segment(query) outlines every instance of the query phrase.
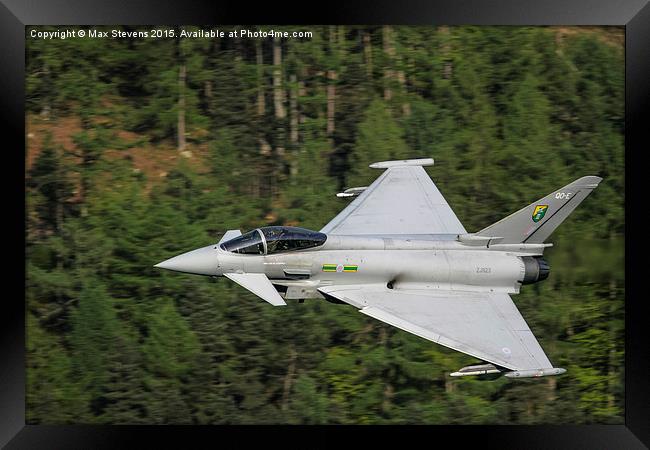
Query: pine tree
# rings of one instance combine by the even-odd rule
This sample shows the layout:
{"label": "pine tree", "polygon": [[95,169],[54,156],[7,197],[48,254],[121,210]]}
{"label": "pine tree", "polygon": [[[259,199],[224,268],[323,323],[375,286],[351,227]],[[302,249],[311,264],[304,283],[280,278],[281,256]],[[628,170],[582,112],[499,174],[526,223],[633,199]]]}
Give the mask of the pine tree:
{"label": "pine tree", "polygon": [[[404,141],[404,133],[400,126],[393,118],[390,111],[382,100],[376,99],[371,102],[366,111],[364,119],[359,125],[359,130],[354,152],[354,173],[358,174],[355,178],[355,182],[362,186],[367,185],[378,173],[367,166],[374,162],[388,160],[403,159],[413,156],[413,151],[409,149]],[[352,182],[348,179],[347,183]]]}
{"label": "pine tree", "polygon": [[62,159],[62,151],[53,145],[51,133],[47,133],[44,139],[42,150],[29,173],[29,178],[26,185],[32,192],[40,194],[31,197],[32,209],[37,213],[41,223],[36,227],[40,230],[55,232],[59,231],[65,217],[71,212],[68,202],[72,195],[72,185],[68,178]]}
{"label": "pine tree", "polygon": [[193,372],[200,349],[198,340],[184,319],[178,314],[170,301],[163,301],[156,312],[150,317],[147,335],[143,345],[143,353],[149,375],[146,382],[149,394],[148,418],[157,423],[190,423],[191,410],[184,397],[184,386],[188,377]]}
{"label": "pine tree", "polygon": [[96,280],[89,278],[83,282],[80,294],[78,308],[72,313],[72,330],[70,334],[70,343],[72,350],[72,370],[73,378],[88,396],[88,410],[90,414],[82,415],[78,418],[81,422],[91,423],[96,421],[98,416],[103,412],[107,402],[105,395],[108,378],[108,355],[112,352],[116,351],[118,327],[117,318],[109,297],[106,293],[104,287]]}
{"label": "pine tree", "polygon": [[28,313],[27,321],[26,392],[26,422],[32,424],[55,424],[76,423],[87,407],[87,395],[71,377],[72,367],[70,357],[59,341],[58,337],[42,329],[34,315]]}

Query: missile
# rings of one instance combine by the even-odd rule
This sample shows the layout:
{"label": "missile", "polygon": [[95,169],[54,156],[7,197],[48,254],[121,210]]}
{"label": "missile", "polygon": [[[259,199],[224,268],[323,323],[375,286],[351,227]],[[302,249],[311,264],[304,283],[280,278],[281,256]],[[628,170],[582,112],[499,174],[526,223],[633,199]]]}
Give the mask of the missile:
{"label": "missile", "polygon": [[367,186],[362,186],[364,187],[355,187],[347,189],[344,192],[338,193],[335,195],[340,198],[349,197],[355,197],[359,195],[364,192],[367,188]]}
{"label": "missile", "polygon": [[[505,372],[504,375],[509,378],[526,378],[559,375],[564,373],[567,371],[562,368],[548,368],[544,369],[521,370]],[[450,376],[455,377],[485,375],[502,373],[503,371],[499,369],[492,364],[484,364],[480,365],[467,366],[460,369],[456,372],[451,373]]]}
{"label": "missile", "polygon": [[549,368],[545,369],[539,369],[527,370],[513,371],[505,373],[505,376],[509,378],[521,378],[538,377],[555,375],[559,375],[565,373],[567,369],[559,368]]}
{"label": "missile", "polygon": [[481,365],[466,366],[460,369],[456,372],[451,373],[450,376],[454,377],[465,376],[485,375],[490,374],[500,373],[501,371],[491,364],[485,364]]}

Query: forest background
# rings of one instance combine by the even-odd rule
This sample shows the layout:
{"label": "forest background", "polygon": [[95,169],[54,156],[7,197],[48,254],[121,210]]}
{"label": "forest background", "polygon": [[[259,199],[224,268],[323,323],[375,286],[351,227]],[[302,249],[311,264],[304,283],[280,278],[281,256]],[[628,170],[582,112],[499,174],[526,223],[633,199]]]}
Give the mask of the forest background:
{"label": "forest background", "polygon": [[[26,209],[27,423],[366,424],[457,424],[624,423],[624,29],[612,27],[509,27],[311,26],[312,38],[33,39],[26,34]],[[368,185],[379,173],[369,162],[431,156],[437,162],[427,170],[468,231],[476,231],[582,175],[599,175],[605,180],[552,237],[546,254],[552,268],[549,280],[525,288],[513,298],[552,362],[569,371],[563,376],[529,380],[452,379],[447,374],[476,360],[361,315],[354,308],[313,299],[276,309],[231,282],[156,270],[153,264],[185,251],[217,242],[224,230],[283,224],[318,230],[348,203],[334,196],[345,187]],[[93,27],[98,29],[147,30],[153,27]],[[259,27],[292,32],[298,27]]]}

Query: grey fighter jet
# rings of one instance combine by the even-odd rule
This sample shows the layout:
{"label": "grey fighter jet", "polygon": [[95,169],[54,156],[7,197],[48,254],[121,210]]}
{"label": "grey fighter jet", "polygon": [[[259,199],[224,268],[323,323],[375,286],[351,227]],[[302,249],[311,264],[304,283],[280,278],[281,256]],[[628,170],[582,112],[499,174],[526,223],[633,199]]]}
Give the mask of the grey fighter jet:
{"label": "grey fighter jet", "polygon": [[155,267],[186,273],[210,276],[225,276],[275,306],[286,305],[285,300],[323,299],[356,307],[364,314],[436,343],[478,358],[482,363],[459,369],[450,376],[485,375],[489,378],[503,374],[511,379],[562,374],[566,370],[553,366],[510,297],[519,292],[521,285],[544,281],[549,275],[549,266],[542,256],[544,249],[552,244],[544,243],[553,231],[599,184],[601,177],[585,176],[547,195],[501,220],[475,233],[467,232],[422,166],[432,166],[434,160],[428,158],[373,163],[369,167],[385,170],[369,187],[350,188],[337,196],[355,199],[318,232],[296,227],[278,226],[261,227],[243,234],[238,230],[229,230],[218,243],[188,252],[159,263]]}

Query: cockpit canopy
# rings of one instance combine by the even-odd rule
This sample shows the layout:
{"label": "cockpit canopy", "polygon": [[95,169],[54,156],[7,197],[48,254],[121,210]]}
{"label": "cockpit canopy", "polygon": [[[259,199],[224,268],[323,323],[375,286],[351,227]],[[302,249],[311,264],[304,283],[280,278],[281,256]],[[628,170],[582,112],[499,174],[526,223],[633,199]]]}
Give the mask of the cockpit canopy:
{"label": "cockpit canopy", "polygon": [[305,249],[319,246],[324,244],[327,238],[325,234],[298,227],[274,226],[269,226],[256,229],[221,244],[221,249],[235,253],[259,255],[272,254]]}

